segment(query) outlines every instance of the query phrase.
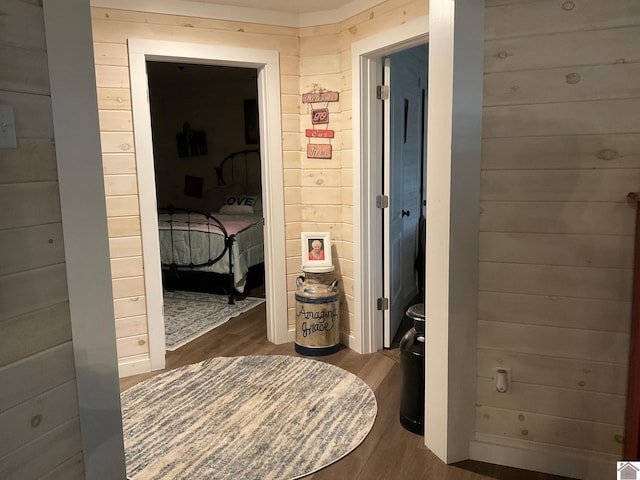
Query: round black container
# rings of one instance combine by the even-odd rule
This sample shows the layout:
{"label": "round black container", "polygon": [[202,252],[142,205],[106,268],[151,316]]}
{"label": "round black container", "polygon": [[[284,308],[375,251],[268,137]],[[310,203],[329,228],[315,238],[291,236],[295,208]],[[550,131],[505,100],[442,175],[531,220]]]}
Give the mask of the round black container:
{"label": "round black container", "polygon": [[420,303],[409,308],[406,313],[408,317],[414,320],[414,326],[403,337],[400,343],[400,353],[402,377],[400,412],[400,421],[404,428],[419,435],[424,435],[424,424],[425,362],[425,315],[424,304]]}

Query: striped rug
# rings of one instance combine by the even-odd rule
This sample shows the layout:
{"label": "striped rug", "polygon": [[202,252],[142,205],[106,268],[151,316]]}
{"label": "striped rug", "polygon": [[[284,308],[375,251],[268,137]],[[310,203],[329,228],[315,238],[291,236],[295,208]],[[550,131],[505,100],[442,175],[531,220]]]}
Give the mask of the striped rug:
{"label": "striped rug", "polygon": [[219,326],[231,319],[265,302],[265,299],[248,297],[236,300],[235,304],[228,304],[228,295],[218,295],[206,293],[181,291],[164,291],[163,300],[165,327],[165,336],[166,350],[173,351],[198,337]]}
{"label": "striped rug", "polygon": [[338,367],[312,359],[289,356],[244,356],[215,358],[167,372],[141,382],[122,394],[122,408],[128,478],[136,480],[205,480],[283,480],[300,478],[337,461],[358,446],[371,430],[377,413],[376,399],[370,388],[358,377]]}

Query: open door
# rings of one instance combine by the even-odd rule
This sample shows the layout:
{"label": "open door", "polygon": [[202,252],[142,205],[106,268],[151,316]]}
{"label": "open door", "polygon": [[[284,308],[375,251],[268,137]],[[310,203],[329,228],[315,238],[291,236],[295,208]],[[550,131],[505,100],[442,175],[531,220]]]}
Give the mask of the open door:
{"label": "open door", "polygon": [[384,83],[389,92],[388,100],[384,100],[383,115],[384,132],[383,149],[383,189],[389,200],[389,206],[384,211],[383,219],[384,231],[384,295],[389,301],[389,309],[383,312],[384,326],[383,331],[384,347],[389,348],[404,317],[404,310],[418,292],[415,264],[417,250],[418,226],[421,210],[423,123],[422,118],[422,87],[425,80],[421,68],[426,65],[426,45],[396,53],[384,59]]}

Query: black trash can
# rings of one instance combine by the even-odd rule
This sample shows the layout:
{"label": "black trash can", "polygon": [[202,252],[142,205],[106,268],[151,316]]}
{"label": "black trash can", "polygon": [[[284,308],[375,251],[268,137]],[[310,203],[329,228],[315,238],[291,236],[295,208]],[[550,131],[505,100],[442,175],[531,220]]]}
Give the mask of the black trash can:
{"label": "black trash can", "polygon": [[400,343],[400,354],[402,377],[400,412],[400,421],[403,427],[412,432],[424,436],[424,424],[425,360],[425,306],[423,302],[410,307],[405,314],[414,321],[414,326],[403,337]]}

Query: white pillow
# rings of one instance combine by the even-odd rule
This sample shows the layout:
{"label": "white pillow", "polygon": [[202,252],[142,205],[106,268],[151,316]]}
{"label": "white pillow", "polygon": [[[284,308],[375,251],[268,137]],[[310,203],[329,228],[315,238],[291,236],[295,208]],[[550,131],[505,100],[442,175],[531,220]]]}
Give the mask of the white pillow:
{"label": "white pillow", "polygon": [[223,201],[223,205],[236,206],[248,206],[255,209],[256,200],[257,202],[257,197],[255,196],[243,194],[239,194],[237,195],[227,195]]}
{"label": "white pillow", "polygon": [[261,212],[263,209],[262,203],[262,199],[261,195],[256,195],[256,200],[253,207],[255,212]]}

